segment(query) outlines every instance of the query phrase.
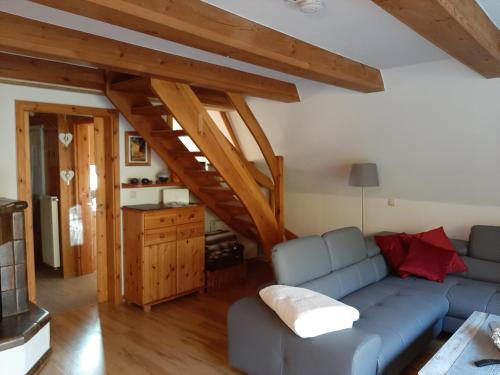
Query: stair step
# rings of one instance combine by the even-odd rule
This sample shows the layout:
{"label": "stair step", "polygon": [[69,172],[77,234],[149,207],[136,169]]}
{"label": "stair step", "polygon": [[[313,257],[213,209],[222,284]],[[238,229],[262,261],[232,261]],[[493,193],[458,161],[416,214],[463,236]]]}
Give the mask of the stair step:
{"label": "stair step", "polygon": [[170,113],[166,107],[162,105],[151,105],[147,106],[138,106],[132,107],[131,112],[131,113],[135,115],[154,116],[163,115],[167,115]]}
{"label": "stair step", "polygon": [[134,92],[139,92],[147,94],[153,93],[152,92],[151,86],[149,78],[139,77],[136,77],[128,79],[122,81],[111,84],[110,89],[115,91]]}
{"label": "stair step", "polygon": [[220,177],[220,175],[218,171],[209,171],[202,169],[186,169],[185,172],[186,173],[191,175],[206,176]]}
{"label": "stair step", "polygon": [[235,216],[246,215],[247,213],[246,209],[240,204],[222,203],[216,203],[219,208],[228,212],[233,216]]}
{"label": "stair step", "polygon": [[175,150],[169,150],[168,152],[173,155],[175,156],[182,157],[202,157],[205,155],[201,152],[194,152],[182,150],[179,151]]}
{"label": "stair step", "polygon": [[[222,111],[235,110],[234,106],[230,102],[224,92],[198,87],[191,87],[201,102],[203,104],[208,108],[214,109]],[[150,78],[135,77],[111,84],[111,90],[129,92],[139,92],[151,97],[156,97],[156,96],[151,87]]]}
{"label": "stair step", "polygon": [[178,130],[163,129],[159,130],[153,130],[149,133],[153,136],[155,136],[168,139],[175,138],[183,136],[187,136],[187,133],[183,130]]}
{"label": "stair step", "polygon": [[208,194],[210,194],[215,197],[216,200],[221,201],[225,201],[229,200],[234,199],[234,193],[231,189],[219,187],[208,187],[210,186],[204,187],[199,188],[204,192]]}
{"label": "stair step", "polygon": [[244,232],[247,232],[254,228],[254,224],[251,222],[244,220],[236,218],[234,218],[230,221],[238,228],[242,228],[240,229]]}

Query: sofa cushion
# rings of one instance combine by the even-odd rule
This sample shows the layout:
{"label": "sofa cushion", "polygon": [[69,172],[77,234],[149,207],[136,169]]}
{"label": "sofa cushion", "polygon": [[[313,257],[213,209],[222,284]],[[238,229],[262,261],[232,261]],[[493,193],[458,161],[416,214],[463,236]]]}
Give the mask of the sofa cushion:
{"label": "sofa cushion", "polygon": [[[428,329],[445,316],[448,310],[448,302],[443,292],[447,289],[443,284],[437,284],[441,286],[439,292],[432,292],[432,288],[427,290],[415,288],[414,278],[402,279],[390,277],[355,292],[343,298],[343,302],[358,309],[361,314],[360,319],[353,326],[378,335],[383,339],[378,361],[379,369],[378,373],[383,373],[384,369],[397,359],[399,355]],[[428,281],[423,281],[428,284],[436,284]]]}
{"label": "sofa cushion", "polygon": [[331,231],[326,233],[322,236],[326,243],[330,254],[332,270],[338,270],[364,260],[368,256],[363,236],[358,228],[354,227],[349,227]]}
{"label": "sofa cushion", "polygon": [[407,250],[398,234],[391,234],[393,235],[378,236],[374,236],[375,241],[380,248],[383,255],[389,265],[390,265],[391,269],[401,277],[406,277],[410,274],[399,269],[405,260],[407,255]]}
{"label": "sofa cushion", "polygon": [[279,244],[274,247],[272,254],[272,260],[277,281],[280,284],[295,286],[320,277],[325,275],[331,272],[331,267],[329,251],[322,237],[318,236],[310,236],[296,239]]}
{"label": "sofa cushion", "polygon": [[413,239],[416,238],[442,248],[450,250],[455,250],[451,242],[444,231],[444,227],[439,227],[428,231],[412,234],[404,233],[400,234],[401,238],[407,247],[409,248]]}
{"label": "sofa cushion", "polygon": [[408,273],[413,275],[423,277],[429,280],[434,281],[443,282],[446,275],[452,264],[455,255],[458,256],[455,252],[440,248],[417,238],[414,238],[411,243],[408,254],[399,269],[400,274]]}
{"label": "sofa cushion", "polygon": [[365,237],[365,246],[367,250],[367,255],[370,257],[380,254],[381,250],[375,241],[374,236],[367,236],[369,237]]}
{"label": "sofa cushion", "polygon": [[462,274],[465,277],[472,279],[483,281],[496,283],[500,283],[500,263],[478,259],[467,256],[463,256],[462,259],[468,267],[468,271]]}
{"label": "sofa cushion", "polygon": [[402,233],[401,237],[403,241],[406,245],[408,249],[413,239],[416,238],[431,244],[437,247],[453,251],[454,254],[452,263],[450,265],[448,272],[451,273],[459,272],[463,272],[467,271],[467,267],[460,258],[455,249],[452,242],[447,236],[442,226],[434,229],[428,231],[415,234],[410,234]]}
{"label": "sofa cushion", "polygon": [[496,226],[490,226],[478,225],[471,228],[469,244],[469,255],[474,258],[493,261],[500,262],[500,227]]}
{"label": "sofa cushion", "polygon": [[313,290],[335,299],[339,299],[353,292],[382,279],[387,275],[387,267],[381,255],[366,259],[363,261],[336,271],[334,271],[324,276],[299,285],[301,287]]}
{"label": "sofa cushion", "polygon": [[455,277],[456,284],[448,290],[447,297],[450,304],[448,315],[455,318],[466,319],[475,311],[480,311],[500,314],[500,285],[498,284],[464,278],[462,277]]}

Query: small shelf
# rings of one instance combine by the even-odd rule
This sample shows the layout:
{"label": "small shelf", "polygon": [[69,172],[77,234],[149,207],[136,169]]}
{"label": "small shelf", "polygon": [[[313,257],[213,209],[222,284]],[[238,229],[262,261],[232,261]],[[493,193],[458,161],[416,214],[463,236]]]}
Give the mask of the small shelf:
{"label": "small shelf", "polygon": [[179,187],[183,187],[185,186],[181,183],[175,182],[168,182],[164,183],[158,183],[144,184],[140,184],[122,183],[121,185],[122,189],[135,189],[143,188],[164,187],[170,187],[175,186]]}

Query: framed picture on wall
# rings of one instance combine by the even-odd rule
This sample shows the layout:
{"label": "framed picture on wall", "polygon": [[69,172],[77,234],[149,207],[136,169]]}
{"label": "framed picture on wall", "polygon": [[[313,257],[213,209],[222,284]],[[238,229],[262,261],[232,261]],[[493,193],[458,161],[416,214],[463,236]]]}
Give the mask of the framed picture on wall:
{"label": "framed picture on wall", "polygon": [[130,131],[125,132],[125,166],[151,166],[151,154],[149,146],[143,137],[136,132]]}

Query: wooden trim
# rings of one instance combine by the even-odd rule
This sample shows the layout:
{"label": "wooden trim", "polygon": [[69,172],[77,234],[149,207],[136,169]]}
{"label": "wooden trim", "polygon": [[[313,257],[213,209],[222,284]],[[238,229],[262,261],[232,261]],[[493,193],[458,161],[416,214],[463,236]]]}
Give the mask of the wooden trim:
{"label": "wooden trim", "polygon": [[130,137],[140,137],[144,139],[138,132],[134,131],[128,131],[124,133],[125,156],[125,166],[151,166],[151,152],[149,144],[144,140],[145,144],[146,162],[130,162]]}
{"label": "wooden trim", "polygon": [[245,124],[253,136],[259,147],[270,170],[274,182],[276,183],[276,179],[278,175],[276,157],[269,141],[247,103],[244,97],[238,94],[228,92],[227,95],[230,101],[234,106]]}
{"label": "wooden trim", "polygon": [[60,27],[6,13],[0,11],[0,51],[23,54],[73,63],[93,66],[129,74],[149,76],[170,80],[184,82],[194,86],[223,91],[230,90],[248,95],[289,102],[299,101],[297,89],[293,84],[221,66],[153,50],[78,31]]}
{"label": "wooden trim", "polygon": [[283,156],[277,156],[276,161],[278,173],[276,177],[275,183],[274,196],[275,203],[274,204],[275,214],[278,225],[278,229],[279,237],[284,241],[285,235],[284,196],[284,160]]}
{"label": "wooden trim", "polygon": [[108,290],[108,274],[107,255],[105,250],[102,254],[103,249],[107,249],[107,235],[108,231],[106,227],[106,208],[107,204],[106,195],[106,159],[105,148],[106,142],[105,138],[106,128],[105,119],[101,117],[94,117],[94,131],[95,153],[95,160],[98,182],[98,188],[96,192],[96,201],[95,224],[96,234],[95,232],[97,254],[96,259],[98,263],[96,268],[107,271],[98,273],[98,288],[97,292],[98,302],[104,302],[109,299]]}
{"label": "wooden trim", "polygon": [[34,0],[35,2],[130,29],[243,61],[305,78],[365,92],[382,91],[384,87],[380,71],[376,69],[305,42],[198,0],[141,1],[135,0],[82,0],[78,1],[56,0]]}
{"label": "wooden trim", "polygon": [[434,44],[477,72],[488,78],[500,77],[500,32],[491,20],[475,0],[428,0],[424,1],[406,0],[372,0],[379,6]]}
{"label": "wooden trim", "polygon": [[28,296],[30,301],[36,302],[36,289],[35,266],[33,228],[33,219],[31,184],[30,161],[29,119],[29,111],[24,110],[23,106],[16,102],[16,144],[17,176],[17,189],[18,199],[28,202],[28,206],[25,212],[25,218],[24,222],[25,230],[25,238],[27,270]]}
{"label": "wooden trim", "polygon": [[[106,187],[106,224],[107,240],[106,255],[107,269],[97,271],[107,273],[108,284],[107,288],[110,301],[117,303],[121,302],[121,264],[120,241],[121,237],[120,210],[119,163],[118,114],[116,110],[56,104],[21,101],[16,101],[16,136],[17,158],[18,192],[18,199],[27,201],[29,206],[26,212],[25,228],[26,234],[27,268],[28,290],[30,301],[36,301],[35,265],[34,258],[32,217],[31,208],[30,163],[29,146],[29,112],[55,113],[65,115],[78,115],[98,117],[103,119],[105,126],[106,154],[105,161],[106,169],[105,173]],[[102,283],[102,278],[98,276],[98,280]],[[102,290],[102,284],[97,288]],[[102,258],[99,264],[103,264]]]}
{"label": "wooden trim", "polygon": [[122,302],[121,279],[121,242],[120,179],[120,166],[119,162],[120,158],[119,149],[119,111],[113,110],[110,116],[103,116],[105,123],[105,137],[109,142],[105,150],[106,169],[105,173],[107,181],[113,181],[106,184],[106,198],[107,202],[106,211],[106,226],[107,232],[114,234],[107,236],[108,292],[109,300],[117,304]]}

